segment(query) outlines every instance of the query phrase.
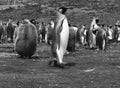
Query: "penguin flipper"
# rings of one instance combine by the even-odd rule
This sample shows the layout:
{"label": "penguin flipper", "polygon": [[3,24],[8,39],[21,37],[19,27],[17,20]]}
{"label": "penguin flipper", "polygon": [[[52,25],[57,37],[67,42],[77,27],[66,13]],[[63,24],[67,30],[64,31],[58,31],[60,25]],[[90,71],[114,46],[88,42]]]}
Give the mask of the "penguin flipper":
{"label": "penguin flipper", "polygon": [[61,24],[58,31],[58,42],[57,40],[58,44],[58,49],[60,49],[60,43],[61,37],[60,39],[60,34],[63,29],[63,26],[64,18],[61,22]]}

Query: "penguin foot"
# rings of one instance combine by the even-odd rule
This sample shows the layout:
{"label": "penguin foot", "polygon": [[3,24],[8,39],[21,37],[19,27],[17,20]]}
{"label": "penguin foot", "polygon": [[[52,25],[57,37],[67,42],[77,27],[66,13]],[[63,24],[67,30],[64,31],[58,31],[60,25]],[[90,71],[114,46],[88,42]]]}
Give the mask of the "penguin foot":
{"label": "penguin foot", "polygon": [[26,59],[26,57],[21,55],[19,55],[18,58],[21,58]]}
{"label": "penguin foot", "polygon": [[24,56],[21,55],[18,57],[22,58],[26,58]]}
{"label": "penguin foot", "polygon": [[54,67],[58,67],[58,64],[56,60],[54,60]]}
{"label": "penguin foot", "polygon": [[60,68],[64,68],[64,63],[59,63],[58,67]]}
{"label": "penguin foot", "polygon": [[50,67],[53,62],[53,60],[52,60],[51,61],[50,60],[48,64]]}
{"label": "penguin foot", "polygon": [[48,64],[49,66],[53,66],[57,67],[57,65],[58,65],[56,60],[52,60],[51,61],[50,60]]}
{"label": "penguin foot", "polygon": [[55,60],[50,60],[52,61],[49,61],[48,65],[51,66],[62,68],[64,68],[64,65],[66,64],[62,63],[57,64],[59,63]]}
{"label": "penguin foot", "polygon": [[28,56],[28,59],[32,59],[31,56]]}

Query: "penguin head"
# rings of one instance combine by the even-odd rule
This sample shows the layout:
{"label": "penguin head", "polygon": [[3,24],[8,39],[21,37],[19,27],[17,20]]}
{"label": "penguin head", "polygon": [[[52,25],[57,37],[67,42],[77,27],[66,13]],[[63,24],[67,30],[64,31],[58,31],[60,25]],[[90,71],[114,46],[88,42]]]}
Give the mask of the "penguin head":
{"label": "penguin head", "polygon": [[100,18],[96,17],[96,23],[99,23],[99,19]]}
{"label": "penguin head", "polygon": [[31,23],[29,19],[24,19],[22,22],[22,24],[26,24],[29,23],[30,24]]}
{"label": "penguin head", "polygon": [[110,30],[112,27],[112,25],[109,25]]}
{"label": "penguin head", "polygon": [[12,22],[12,17],[11,19],[10,17],[8,22]]}
{"label": "penguin head", "polygon": [[36,25],[36,20],[35,19],[31,19],[30,22],[35,25]]}
{"label": "penguin head", "polygon": [[60,13],[65,14],[68,8],[64,7],[61,7],[58,9]]}

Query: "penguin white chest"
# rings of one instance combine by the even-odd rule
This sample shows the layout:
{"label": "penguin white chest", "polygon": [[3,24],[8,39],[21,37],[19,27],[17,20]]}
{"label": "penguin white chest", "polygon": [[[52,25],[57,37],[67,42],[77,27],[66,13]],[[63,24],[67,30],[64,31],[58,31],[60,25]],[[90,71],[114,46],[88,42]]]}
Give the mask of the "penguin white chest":
{"label": "penguin white chest", "polygon": [[61,39],[60,37],[61,40],[60,41],[60,46],[62,46],[64,50],[65,49],[66,49],[68,43],[69,35],[69,28],[67,19],[65,19],[63,23],[62,28],[63,28],[60,34]]}

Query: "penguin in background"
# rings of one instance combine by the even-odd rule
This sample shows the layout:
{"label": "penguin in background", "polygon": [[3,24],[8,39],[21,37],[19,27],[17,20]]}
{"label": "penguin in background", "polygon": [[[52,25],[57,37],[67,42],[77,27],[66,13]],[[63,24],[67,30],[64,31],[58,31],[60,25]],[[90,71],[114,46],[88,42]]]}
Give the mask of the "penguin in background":
{"label": "penguin in background", "polygon": [[56,13],[57,15],[54,21],[56,21],[53,23],[55,23],[53,31],[52,41],[51,48],[53,60],[52,59],[49,63],[49,65],[53,64],[56,68],[56,66],[62,68],[64,68],[65,62],[63,62],[63,58],[67,48],[69,36],[69,28],[68,21],[65,15],[65,14],[67,10],[68,9],[64,7],[60,7]]}

